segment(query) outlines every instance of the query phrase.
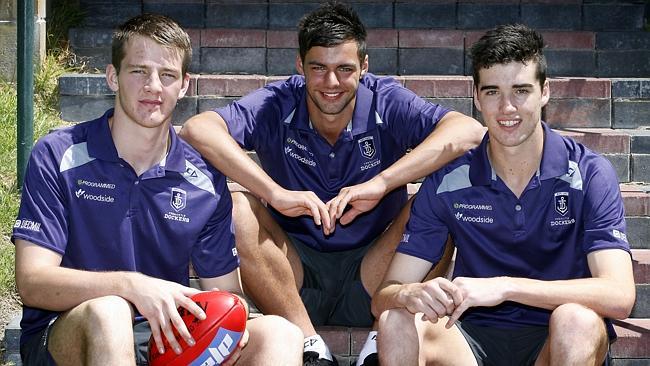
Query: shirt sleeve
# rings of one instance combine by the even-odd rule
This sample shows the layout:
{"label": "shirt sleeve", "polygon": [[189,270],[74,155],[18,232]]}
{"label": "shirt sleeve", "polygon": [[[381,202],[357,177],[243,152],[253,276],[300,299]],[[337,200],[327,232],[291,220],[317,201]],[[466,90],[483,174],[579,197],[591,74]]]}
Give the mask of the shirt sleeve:
{"label": "shirt sleeve", "polygon": [[386,81],[380,81],[377,87],[377,110],[380,114],[384,123],[386,123],[392,134],[404,150],[414,148],[424,140],[435,128],[438,122],[451,110],[440,105],[429,102],[423,99],[408,89],[403,87],[395,82],[389,83]]}
{"label": "shirt sleeve", "polygon": [[585,253],[606,249],[622,249],[626,251],[630,251],[626,233],[626,225],[624,215],[624,207],[616,174],[610,163],[604,157],[595,156],[594,172],[585,180],[583,209],[584,235],[583,249]]}
{"label": "shirt sleeve", "polygon": [[295,76],[286,81],[273,83],[261,88],[226,106],[215,110],[225,121],[230,134],[242,148],[249,150],[256,150],[260,140],[277,129],[277,125],[290,115],[297,104],[297,89],[303,80]]}
{"label": "shirt sleeve", "polygon": [[218,202],[212,216],[206,224],[199,235],[197,242],[192,252],[192,264],[198,276],[202,278],[209,278],[218,277],[231,272],[239,266],[239,260],[235,246],[234,226],[232,220],[232,202],[230,194],[227,188],[225,177],[216,172],[215,181],[215,191],[217,195],[215,198]]}
{"label": "shirt sleeve", "polygon": [[66,196],[59,177],[59,162],[48,143],[44,142],[45,138],[35,144],[30,156],[26,169],[18,215],[13,227],[12,243],[17,239],[29,241],[63,255],[66,249],[68,238],[67,203]]}
{"label": "shirt sleeve", "polygon": [[434,209],[434,205],[438,204],[435,199],[436,189],[435,179],[429,176],[425,180],[417,194],[412,205],[409,218],[402,239],[397,248],[397,252],[407,254],[430,262],[435,264],[443,257],[445,246],[449,231],[446,225],[439,217]]}

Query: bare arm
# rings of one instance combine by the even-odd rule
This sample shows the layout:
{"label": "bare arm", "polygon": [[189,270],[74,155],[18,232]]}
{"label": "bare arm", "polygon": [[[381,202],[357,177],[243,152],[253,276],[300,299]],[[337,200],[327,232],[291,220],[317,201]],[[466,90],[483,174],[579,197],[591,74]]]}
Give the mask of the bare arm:
{"label": "bare arm", "polygon": [[412,313],[422,312],[429,319],[434,322],[439,318],[452,312],[456,304],[461,304],[460,291],[451,282],[444,278],[440,277],[424,282],[420,282],[427,274],[431,268],[431,263],[422,259],[401,253],[396,253],[392,260],[383,282],[379,287],[372,299],[371,310],[377,319],[383,311],[395,308],[405,308]]}
{"label": "bare arm", "polygon": [[[388,193],[394,189],[416,180],[433,172],[479,144],[485,132],[484,128],[474,119],[457,112],[449,112],[440,121],[432,133],[414,149],[372,179],[364,183],[342,189],[338,195],[328,202],[330,217],[333,222],[335,218],[340,218],[342,225],[350,222],[359,214],[371,210]],[[347,205],[351,205],[352,209],[343,214]]]}
{"label": "bare arm", "polygon": [[635,298],[635,289],[630,256],[627,252],[617,249],[608,249],[590,253],[587,257],[589,267],[593,277],[591,278],[551,281],[544,281],[521,278],[500,277],[483,279],[457,277],[454,282],[460,289],[463,295],[463,301],[456,309],[450,318],[449,326],[454,323],[468,307],[479,306],[493,306],[505,301],[512,301],[536,307],[552,310],[560,305],[568,303],[575,303],[583,305],[593,310],[603,317],[620,319],[628,317],[634,304]]}
{"label": "bare arm", "polygon": [[326,206],[314,193],[309,191],[301,192],[289,191],[279,185],[241,149],[235,140],[230,136],[226,123],[218,113],[211,111],[207,111],[199,114],[187,120],[178,134],[200,152],[208,161],[223,173],[249,190],[267,202],[284,215],[290,216],[311,215],[317,225],[321,225],[322,219],[324,232],[329,234],[330,221]]}
{"label": "bare arm", "polygon": [[134,272],[96,272],[71,269],[60,266],[62,257],[57,253],[27,241],[17,239],[15,244],[16,248],[16,283],[21,297],[25,305],[55,311],[66,311],[86,301],[99,297],[111,295],[119,296],[132,303],[151,324],[152,332],[159,348],[163,347],[161,333],[167,338],[173,348],[181,349],[173,335],[172,326],[176,328],[181,336],[188,342],[191,338],[177,310],[177,306],[182,306],[199,318],[205,318],[203,310],[188,298],[199,291],[176,283],[150,277]]}

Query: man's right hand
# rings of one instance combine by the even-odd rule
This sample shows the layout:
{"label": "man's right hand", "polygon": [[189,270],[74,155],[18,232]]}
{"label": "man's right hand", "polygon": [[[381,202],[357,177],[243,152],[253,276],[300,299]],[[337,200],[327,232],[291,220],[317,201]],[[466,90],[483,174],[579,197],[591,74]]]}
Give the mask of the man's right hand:
{"label": "man's right hand", "polygon": [[397,295],[398,302],[402,304],[409,312],[415,314],[420,312],[424,314],[423,320],[428,320],[436,324],[438,319],[453,313],[454,309],[462,302],[462,295],[460,289],[450,281],[441,277],[439,277],[422,283],[411,283],[402,285]]}
{"label": "man's right hand", "polygon": [[189,297],[202,291],[172,282],[154,278],[138,273],[134,273],[129,276],[131,293],[126,297],[149,322],[155,343],[160,353],[165,353],[162,336],[163,334],[176,354],[180,354],[182,348],[173,334],[174,327],[189,346],[196,344],[176,308],[181,307],[187,310],[199,319],[203,320],[206,316],[204,311]]}
{"label": "man's right hand", "polygon": [[284,189],[274,193],[269,204],[279,212],[286,216],[295,217],[306,215],[312,216],[315,224],[321,226],[324,234],[328,235],[334,231],[332,225],[327,207],[313,191],[292,191]]}

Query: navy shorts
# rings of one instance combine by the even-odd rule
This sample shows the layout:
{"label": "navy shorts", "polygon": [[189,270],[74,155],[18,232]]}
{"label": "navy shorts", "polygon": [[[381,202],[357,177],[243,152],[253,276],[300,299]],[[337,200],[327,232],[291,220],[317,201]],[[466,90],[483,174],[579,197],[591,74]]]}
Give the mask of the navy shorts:
{"label": "navy shorts", "polygon": [[[505,366],[534,365],[545,343],[548,336],[548,327],[531,327],[508,329],[504,329],[489,327],[485,327],[474,325],[469,322],[457,322],[456,324],[467,341],[476,359],[479,366]],[[608,352],[605,362],[602,364],[605,366],[609,365],[610,356]]]}
{"label": "navy shorts", "polygon": [[[45,328],[28,339],[20,348],[21,360],[24,365],[35,366],[57,366],[48,350],[48,342],[52,326],[56,320],[56,317]],[[134,324],[134,336],[135,344],[134,344],[136,359],[136,365],[141,366],[148,366],[148,343],[151,333],[148,321],[142,321]]]}
{"label": "navy shorts", "polygon": [[360,273],[361,262],[373,243],[356,249],[334,252],[321,252],[310,247],[296,239],[289,237],[297,251],[302,263],[304,275],[300,295],[312,322],[314,326],[330,325],[335,326],[364,327],[371,327],[375,319],[370,310],[371,298],[362,284]]}

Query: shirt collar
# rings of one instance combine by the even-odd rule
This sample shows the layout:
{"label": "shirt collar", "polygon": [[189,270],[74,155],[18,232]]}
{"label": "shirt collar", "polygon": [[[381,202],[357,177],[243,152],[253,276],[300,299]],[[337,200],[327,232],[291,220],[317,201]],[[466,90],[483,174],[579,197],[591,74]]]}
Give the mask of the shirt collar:
{"label": "shirt collar", "polygon": [[[113,115],[114,111],[111,107],[103,116],[93,122],[89,127],[87,142],[88,153],[92,157],[107,161],[118,162],[120,161],[119,155],[113,141],[108,121]],[[167,171],[185,172],[185,160],[184,147],[182,142],[171,125],[169,126],[170,144],[169,152],[166,156],[160,163]]]}
{"label": "shirt collar", "polygon": [[[546,123],[542,121],[542,126],[544,133],[544,143],[540,168],[538,173],[540,180],[542,180],[559,177],[567,173],[569,165],[568,160],[568,151],[562,137],[558,134],[550,129]],[[470,179],[473,185],[490,185],[492,180],[496,180],[496,174],[491,165],[488,157],[487,148],[489,140],[489,133],[486,133],[480,145],[473,150],[473,157],[470,163]]]}

